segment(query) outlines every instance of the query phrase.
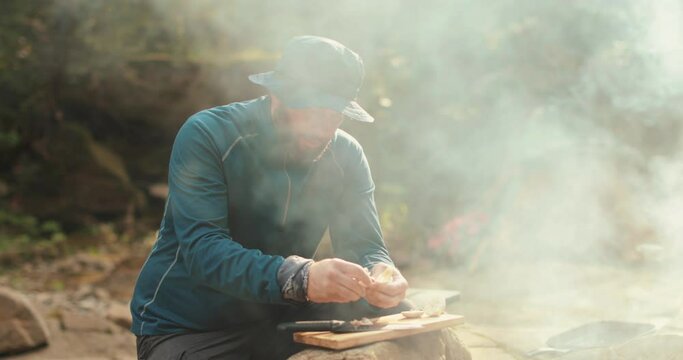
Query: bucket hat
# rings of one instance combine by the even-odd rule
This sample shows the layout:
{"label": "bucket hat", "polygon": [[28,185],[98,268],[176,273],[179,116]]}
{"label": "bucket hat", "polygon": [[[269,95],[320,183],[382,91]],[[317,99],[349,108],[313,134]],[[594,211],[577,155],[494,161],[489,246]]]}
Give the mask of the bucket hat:
{"label": "bucket hat", "polygon": [[359,55],[337,41],[323,37],[306,35],[292,38],[286,45],[274,71],[250,75],[249,80],[270,90],[290,108],[325,108],[337,111],[351,119],[364,122],[373,122],[374,118],[356,102],[357,97],[364,78],[364,72],[363,61]]}

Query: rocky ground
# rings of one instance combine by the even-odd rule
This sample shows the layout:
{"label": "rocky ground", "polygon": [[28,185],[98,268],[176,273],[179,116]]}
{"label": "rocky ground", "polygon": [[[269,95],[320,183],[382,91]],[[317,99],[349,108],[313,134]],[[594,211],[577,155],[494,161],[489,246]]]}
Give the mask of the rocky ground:
{"label": "rocky ground", "polygon": [[0,277],[0,286],[5,286],[19,291],[27,297],[44,319],[50,334],[50,345],[42,349],[11,357],[18,359],[136,359],[135,339],[128,330],[130,323],[128,303],[137,272],[145,258],[130,253],[113,255],[104,253],[94,254],[81,253],[50,263],[28,264]]}
{"label": "rocky ground", "polygon": [[[566,354],[565,359],[639,359],[646,354],[648,359],[683,359],[683,317],[681,313],[683,283],[679,281],[681,273],[659,266],[632,269],[615,266],[546,262],[533,265],[523,263],[484,268],[471,272],[461,269],[407,269],[405,273],[413,286],[461,290],[463,298],[447,307],[449,312],[466,315],[468,322],[455,330],[456,335],[469,350],[474,360],[499,359],[524,359],[527,352],[543,346],[548,337],[587,322],[610,319],[655,324],[656,333],[616,347]],[[139,269],[144,261],[150,242],[134,247],[114,252],[105,249],[72,255],[55,261],[28,264],[0,275],[0,285],[17,290],[26,295],[44,318],[51,335],[49,346],[40,350],[10,357],[12,359],[135,359],[135,339],[127,330],[130,322],[127,304]]]}

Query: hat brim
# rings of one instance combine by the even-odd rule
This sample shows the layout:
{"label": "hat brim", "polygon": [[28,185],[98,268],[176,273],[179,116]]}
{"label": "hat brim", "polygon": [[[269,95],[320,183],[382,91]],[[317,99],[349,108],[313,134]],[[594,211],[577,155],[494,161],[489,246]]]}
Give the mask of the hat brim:
{"label": "hat brim", "polygon": [[353,120],[370,123],[374,122],[374,118],[355,101],[349,100],[339,96],[319,92],[315,89],[303,86],[293,86],[282,81],[275,76],[275,71],[253,74],[248,77],[251,82],[262,86],[270,90],[290,108],[300,109],[307,108],[321,108],[332,109]]}

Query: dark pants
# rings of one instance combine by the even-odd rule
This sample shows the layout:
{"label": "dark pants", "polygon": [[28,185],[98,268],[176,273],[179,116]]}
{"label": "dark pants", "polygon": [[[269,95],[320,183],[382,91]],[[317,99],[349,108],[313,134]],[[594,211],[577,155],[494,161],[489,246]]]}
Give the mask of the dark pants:
{"label": "dark pants", "polygon": [[410,305],[405,300],[395,308],[385,309],[377,308],[362,300],[357,302],[345,304],[311,304],[296,306],[283,306],[278,316],[266,321],[251,324],[233,329],[207,332],[165,335],[138,336],[137,341],[138,358],[146,360],[172,359],[285,359],[295,353],[304,349],[305,345],[292,342],[292,333],[280,332],[276,330],[277,323],[302,320],[321,320],[326,319],[348,320],[387,315],[410,309]]}

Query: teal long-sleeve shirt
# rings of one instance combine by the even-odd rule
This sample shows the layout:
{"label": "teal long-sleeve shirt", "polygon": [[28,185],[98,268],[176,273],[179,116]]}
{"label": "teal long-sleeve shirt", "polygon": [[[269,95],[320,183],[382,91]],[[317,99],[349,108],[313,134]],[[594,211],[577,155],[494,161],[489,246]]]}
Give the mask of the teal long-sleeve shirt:
{"label": "teal long-sleeve shirt", "polygon": [[339,129],[324,154],[310,166],[295,166],[287,164],[277,143],[270,115],[270,101],[268,96],[256,99],[208,109],[191,116],[181,128],[174,143],[169,166],[169,193],[157,239],[139,275],[131,302],[132,332],[138,335],[147,335],[219,330],[267,318],[277,305],[287,304],[277,278],[278,270],[288,256],[312,257],[325,231],[329,227],[335,256],[368,267],[379,262],[392,263],[382,237],[373,195],[374,185],[362,147],[348,134]]}

